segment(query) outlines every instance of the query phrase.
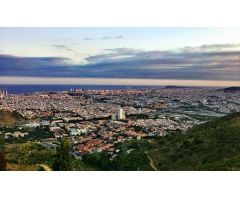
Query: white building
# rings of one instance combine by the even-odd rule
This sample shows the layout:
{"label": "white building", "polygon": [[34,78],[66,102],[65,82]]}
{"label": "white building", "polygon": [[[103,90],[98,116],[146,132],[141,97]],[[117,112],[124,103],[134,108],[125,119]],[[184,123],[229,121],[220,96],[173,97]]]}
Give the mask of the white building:
{"label": "white building", "polygon": [[125,113],[123,109],[121,107],[118,113],[118,119],[121,120],[125,120]]}
{"label": "white building", "polygon": [[117,114],[112,114],[111,118],[113,121],[120,120],[125,120],[126,118],[124,110],[121,108],[120,108]]}
{"label": "white building", "polygon": [[70,134],[71,136],[75,136],[83,134],[85,134],[89,131],[88,128],[78,129],[73,129],[75,128],[71,129]]}

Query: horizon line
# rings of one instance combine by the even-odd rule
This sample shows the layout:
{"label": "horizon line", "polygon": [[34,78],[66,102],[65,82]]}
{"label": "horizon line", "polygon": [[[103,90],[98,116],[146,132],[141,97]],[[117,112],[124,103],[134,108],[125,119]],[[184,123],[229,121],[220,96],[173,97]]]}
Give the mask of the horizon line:
{"label": "horizon line", "polygon": [[137,79],[131,78],[133,79],[127,78],[68,78],[60,77],[56,78],[48,77],[24,77],[4,76],[0,77],[0,84],[5,85],[118,85],[141,86],[164,86],[168,85],[181,86],[187,86],[218,87],[240,86],[240,81],[222,80],[197,80],[183,79],[185,80],[177,79]]}

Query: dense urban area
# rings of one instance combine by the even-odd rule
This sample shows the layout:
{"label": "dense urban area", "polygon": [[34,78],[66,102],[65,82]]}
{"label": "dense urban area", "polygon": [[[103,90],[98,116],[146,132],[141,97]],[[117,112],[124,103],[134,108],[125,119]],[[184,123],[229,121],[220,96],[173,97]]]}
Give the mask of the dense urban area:
{"label": "dense urban area", "polygon": [[[8,144],[19,142],[34,142],[47,149],[56,149],[58,138],[64,138],[70,143],[70,154],[76,159],[81,160],[84,155],[106,152],[109,156],[109,160],[112,160],[121,153],[128,154],[135,150],[133,146],[126,146],[123,148],[122,144],[132,140],[141,141],[162,137],[171,134],[185,133],[190,128],[196,125],[202,124],[216,118],[240,111],[240,103],[239,92],[229,91],[227,89],[213,88],[184,87],[169,86],[161,88],[137,89],[107,90],[86,90],[80,89],[58,92],[40,92],[25,94],[8,94],[6,90],[1,89],[0,100],[0,112],[5,113],[10,113],[17,119],[1,125],[0,133]],[[153,169],[156,167],[151,165]]]}

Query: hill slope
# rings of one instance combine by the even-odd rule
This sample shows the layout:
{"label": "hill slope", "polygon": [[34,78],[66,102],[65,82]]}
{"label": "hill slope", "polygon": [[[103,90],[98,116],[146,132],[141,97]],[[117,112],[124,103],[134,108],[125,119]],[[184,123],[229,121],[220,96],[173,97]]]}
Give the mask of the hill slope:
{"label": "hill slope", "polygon": [[240,170],[240,113],[236,113],[231,115],[220,118],[202,125],[196,126],[189,130],[186,134],[170,135],[155,141],[154,146],[148,153],[148,154],[153,160],[156,167],[160,170]]}
{"label": "hill slope", "polygon": [[[108,160],[108,156],[104,154],[91,154],[83,158],[83,161],[95,168],[97,170],[128,170],[132,171],[139,170],[175,170],[179,171],[184,170],[240,170],[240,113],[236,113],[231,115],[216,119],[210,122],[194,127],[184,134],[182,133],[169,135],[156,139],[129,140],[119,145],[118,147],[121,151],[121,153],[111,161]],[[127,154],[123,152],[126,149],[134,149],[131,153]]]}
{"label": "hill slope", "polygon": [[222,89],[224,92],[240,92],[240,87],[233,86],[235,87],[230,87]]}

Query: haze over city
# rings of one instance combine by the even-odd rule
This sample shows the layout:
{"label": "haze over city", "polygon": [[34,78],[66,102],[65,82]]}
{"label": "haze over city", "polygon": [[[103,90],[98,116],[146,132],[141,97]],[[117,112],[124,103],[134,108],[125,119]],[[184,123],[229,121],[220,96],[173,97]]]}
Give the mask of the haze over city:
{"label": "haze over city", "polygon": [[239,86],[240,69],[239,65],[240,47],[240,28],[0,28],[0,84],[86,84],[119,85],[123,84],[132,85],[156,85],[211,86]]}

